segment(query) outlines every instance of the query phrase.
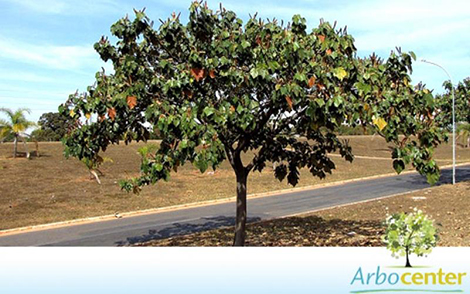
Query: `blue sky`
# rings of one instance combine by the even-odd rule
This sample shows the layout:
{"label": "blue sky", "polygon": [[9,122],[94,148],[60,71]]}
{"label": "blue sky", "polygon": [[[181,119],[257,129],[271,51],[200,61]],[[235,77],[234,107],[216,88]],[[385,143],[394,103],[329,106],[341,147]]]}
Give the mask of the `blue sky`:
{"label": "blue sky", "polygon": [[[27,107],[33,111],[29,118],[36,121],[43,112],[57,111],[57,106],[66,100],[69,94],[77,90],[84,91],[94,80],[95,73],[103,67],[109,70],[112,66],[102,63],[92,45],[103,35],[110,35],[109,28],[117,20],[127,14],[132,15],[132,8],[146,8],[147,13],[153,20],[165,19],[173,12],[182,12],[182,20],[187,21],[187,10],[190,0],[131,1],[117,0],[0,0],[0,107],[18,108]],[[470,1],[318,1],[296,0],[283,1],[225,0],[223,6],[236,12],[245,21],[250,13],[258,12],[261,17],[289,20],[295,14],[300,14],[308,20],[309,29],[317,26],[321,17],[330,22],[337,21],[339,26],[348,26],[348,32],[354,36],[359,55],[364,56],[374,52],[385,58],[395,46],[401,46],[404,51],[414,51],[420,59],[424,58],[443,65],[457,82],[470,75]],[[414,68],[413,82],[422,81],[438,93],[442,91],[442,82],[447,78],[439,68],[416,61]],[[220,1],[208,1],[210,7],[217,10]]]}

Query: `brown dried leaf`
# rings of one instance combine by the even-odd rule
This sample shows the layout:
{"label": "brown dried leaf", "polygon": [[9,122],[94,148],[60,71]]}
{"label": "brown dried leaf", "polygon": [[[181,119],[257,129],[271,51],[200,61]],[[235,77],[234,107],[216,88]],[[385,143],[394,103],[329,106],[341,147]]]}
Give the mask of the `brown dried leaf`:
{"label": "brown dried leaf", "polygon": [[112,120],[114,120],[116,116],[116,111],[114,107],[109,109],[108,110],[108,117]]}
{"label": "brown dried leaf", "polygon": [[184,95],[190,98],[194,97],[193,96],[193,95],[192,91],[188,90],[183,90]]}
{"label": "brown dried leaf", "polygon": [[131,110],[132,109],[137,105],[137,98],[134,96],[128,96],[126,100],[127,100],[127,104]]}
{"label": "brown dried leaf", "polygon": [[290,96],[286,96],[285,98],[288,104],[290,109],[292,109],[292,106],[293,104],[292,100]]}
{"label": "brown dried leaf", "polygon": [[203,79],[205,74],[205,70],[200,68],[192,68],[191,70],[191,74],[195,79],[198,83],[201,79]]}
{"label": "brown dried leaf", "polygon": [[315,84],[316,79],[315,78],[313,75],[308,81],[308,84],[311,89]]}
{"label": "brown dried leaf", "polygon": [[210,70],[209,74],[210,78],[214,79],[215,77],[215,71],[214,70]]}
{"label": "brown dried leaf", "polygon": [[325,36],[323,35],[318,35],[318,37],[321,43],[323,43],[325,39]]}

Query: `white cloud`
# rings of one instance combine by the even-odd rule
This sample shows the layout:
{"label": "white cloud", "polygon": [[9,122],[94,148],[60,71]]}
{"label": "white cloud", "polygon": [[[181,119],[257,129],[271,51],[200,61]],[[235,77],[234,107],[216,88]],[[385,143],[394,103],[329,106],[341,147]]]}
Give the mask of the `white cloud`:
{"label": "white cloud", "polygon": [[10,97],[6,97],[0,96],[0,101],[8,101],[8,102],[4,104],[13,105],[17,105],[17,107],[23,107],[26,105],[34,105],[35,109],[39,106],[41,106],[51,108],[57,108],[60,103],[65,102],[66,98],[59,102],[44,99],[34,98],[28,98]]}
{"label": "white cloud", "polygon": [[300,14],[307,19],[311,27],[318,25],[318,21],[321,17],[330,22],[338,21],[339,26],[347,26],[356,38],[358,49],[369,51],[383,49],[392,49],[397,45],[413,47],[417,47],[430,42],[436,43],[438,39],[461,38],[459,32],[466,32],[470,26],[470,1],[461,0],[437,1],[418,0],[418,1],[401,0],[397,1],[348,1],[340,3],[329,3],[314,1],[288,1],[272,5],[270,1],[254,2],[224,1],[226,7],[235,11],[241,18],[258,11],[258,16],[265,18],[274,16],[289,21],[294,14]]}
{"label": "white cloud", "polygon": [[54,14],[59,13],[65,9],[65,3],[61,3],[61,1],[49,0],[43,0],[39,1],[31,0],[19,0],[21,1],[6,0],[8,1],[23,7],[34,11],[38,11],[46,13],[52,13]]}
{"label": "white cloud", "polygon": [[63,87],[61,80],[60,82],[61,88],[55,88],[54,90],[46,89],[41,89],[40,87],[28,88],[20,86],[13,86],[7,83],[0,83],[0,103],[9,101],[9,97],[13,99],[17,99],[14,97],[21,97],[31,99],[35,99],[39,97],[46,97],[47,99],[59,101],[65,100],[71,94],[77,90],[71,87],[69,88]]}
{"label": "white cloud", "polygon": [[372,30],[358,35],[356,45],[359,49],[370,50],[376,50],[391,49],[397,46],[406,47],[411,50],[422,48],[431,47],[435,50],[437,49],[448,50],[452,42],[470,42],[470,40],[461,40],[460,34],[456,33],[470,29],[470,19],[465,20],[448,22],[436,22],[423,26],[415,26],[411,29],[405,28],[385,28],[382,30]]}
{"label": "white cloud", "polygon": [[0,80],[9,81],[20,81],[38,83],[48,83],[53,82],[56,80],[54,78],[29,72],[22,72],[18,71],[16,72],[4,71],[0,71]]}
{"label": "white cloud", "polygon": [[92,45],[60,46],[56,45],[44,44],[45,45],[32,44],[0,37],[0,58],[8,59],[22,62],[32,64],[36,66],[47,68],[77,71],[91,66],[98,69],[100,65],[99,56],[94,50]]}
{"label": "white cloud", "polygon": [[118,2],[114,0],[79,0],[81,1],[72,0],[3,0],[10,3],[35,12],[47,14],[64,14],[68,15],[75,14],[80,14],[84,13],[89,14],[101,12],[117,11],[120,7]]}
{"label": "white cloud", "polygon": [[331,9],[324,11],[326,17],[340,20],[360,26],[361,28],[374,30],[378,28],[386,28],[390,26],[397,27],[406,27],[413,30],[413,24],[417,24],[431,20],[440,22],[444,20],[455,19],[468,17],[468,12],[470,8],[470,3],[467,1],[411,1],[401,0],[399,1],[372,1],[352,2],[341,10]]}

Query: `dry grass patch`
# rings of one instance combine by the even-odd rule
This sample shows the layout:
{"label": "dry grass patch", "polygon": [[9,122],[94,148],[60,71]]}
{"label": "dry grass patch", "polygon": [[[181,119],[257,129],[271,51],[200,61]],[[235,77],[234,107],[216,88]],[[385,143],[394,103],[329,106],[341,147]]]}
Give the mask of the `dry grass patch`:
{"label": "dry grass patch", "polygon": [[[345,138],[350,140],[350,145],[352,146],[354,155],[359,156],[378,157],[391,159],[391,153],[390,151],[391,145],[387,144],[380,136],[345,136]],[[441,164],[450,164],[452,160],[452,152],[451,139],[449,143],[440,145],[436,149],[434,158]],[[456,161],[465,162],[470,160],[470,148],[465,147],[460,144],[457,144],[456,151]]]}

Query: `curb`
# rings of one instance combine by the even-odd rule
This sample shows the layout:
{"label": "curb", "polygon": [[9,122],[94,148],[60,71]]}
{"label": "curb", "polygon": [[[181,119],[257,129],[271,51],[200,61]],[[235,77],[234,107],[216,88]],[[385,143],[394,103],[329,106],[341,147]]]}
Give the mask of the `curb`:
{"label": "curb", "polygon": [[[44,230],[58,228],[104,221],[115,220],[124,217],[132,217],[150,214],[181,210],[204,206],[208,206],[235,201],[237,197],[230,197],[220,199],[197,202],[158,208],[154,208],[142,210],[119,213],[119,218],[116,214],[112,215],[107,215],[64,221],[38,225],[28,226],[4,230],[0,230],[0,236],[5,236],[10,235]],[[286,194],[295,192],[320,189],[327,187],[343,185],[349,183],[389,177],[396,176],[400,176],[395,173],[386,173],[388,174],[376,175],[367,177],[357,178],[314,185],[266,192],[247,195],[247,199],[254,199]],[[284,216],[280,218],[289,217],[302,214],[306,214],[323,210],[349,205],[371,201],[402,195],[418,191],[415,190],[402,193],[384,196],[379,198],[370,199],[356,202],[343,204],[330,207],[317,209],[292,215]],[[414,170],[400,173],[400,175],[418,173]],[[470,161],[465,163],[456,164],[456,167],[470,165]],[[446,165],[439,168],[444,169],[452,167],[452,165]]]}
{"label": "curb", "polygon": [[425,190],[430,188],[425,188],[423,189],[419,189],[411,191],[403,192],[390,195],[383,196],[376,198],[369,199],[348,203],[335,205],[335,206],[320,208],[308,211],[307,212],[297,213],[285,216],[279,217],[282,218],[287,218],[301,215],[305,215],[317,212],[319,212],[332,209],[340,208],[352,205],[366,203],[381,200],[398,196],[401,196],[414,193],[420,191]]}

